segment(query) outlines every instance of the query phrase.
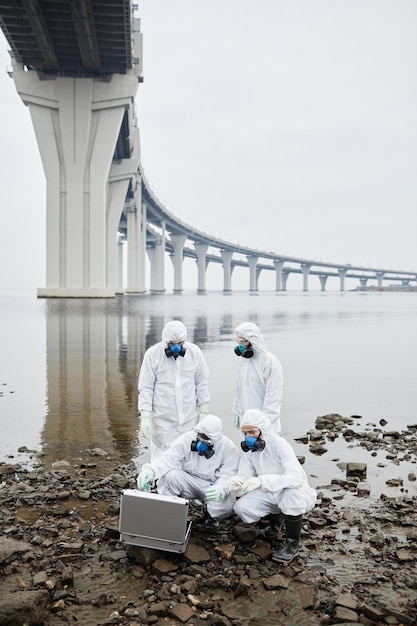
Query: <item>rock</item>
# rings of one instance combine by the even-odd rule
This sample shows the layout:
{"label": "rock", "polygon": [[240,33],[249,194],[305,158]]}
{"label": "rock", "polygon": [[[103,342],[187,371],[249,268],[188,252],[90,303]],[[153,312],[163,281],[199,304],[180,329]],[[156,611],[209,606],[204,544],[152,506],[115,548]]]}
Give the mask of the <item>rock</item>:
{"label": "rock", "polygon": [[189,541],[186,549],[184,553],[184,557],[192,563],[199,563],[206,562],[210,560],[210,555],[205,548],[199,546]]}
{"label": "rock", "polygon": [[336,606],[334,614],[334,621],[340,623],[344,622],[349,623],[358,623],[359,616],[354,610],[341,606]]}
{"label": "rock", "polygon": [[45,590],[37,591],[21,591],[14,593],[7,593],[2,595],[0,599],[0,624],[3,626],[14,626],[28,624],[45,624],[49,623],[48,614],[49,593]]}
{"label": "rock", "polygon": [[6,537],[0,537],[0,566],[6,565],[12,562],[14,558],[25,553],[31,553],[33,549],[32,545],[28,543],[22,541],[18,541],[14,539]]}
{"label": "rock", "polygon": [[289,579],[284,576],[280,574],[276,574],[268,578],[264,579],[263,583],[266,589],[273,589],[282,588],[287,589],[289,585]]}
{"label": "rock", "polygon": [[221,558],[229,560],[233,557],[236,547],[232,544],[228,544],[224,545],[221,545],[214,548]]}
{"label": "rock", "polygon": [[185,603],[178,603],[168,611],[168,614],[175,619],[179,620],[180,622],[185,623],[195,615],[195,611],[189,606]]}
{"label": "rock", "polygon": [[164,559],[157,559],[152,565],[152,571],[153,571],[159,575],[162,575],[167,573],[176,571],[178,568],[175,564],[168,560]]}
{"label": "rock", "polygon": [[349,477],[356,477],[361,478],[366,477],[367,467],[368,466],[364,463],[349,462],[346,466],[346,476]]}

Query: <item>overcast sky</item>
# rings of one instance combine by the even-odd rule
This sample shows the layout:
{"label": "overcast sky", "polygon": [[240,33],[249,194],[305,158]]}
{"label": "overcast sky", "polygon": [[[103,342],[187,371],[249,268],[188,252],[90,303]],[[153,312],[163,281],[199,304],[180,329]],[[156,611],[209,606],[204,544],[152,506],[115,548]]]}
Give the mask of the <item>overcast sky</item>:
{"label": "overcast sky", "polygon": [[[262,249],[319,260],[417,270],[417,36],[417,2],[413,0],[163,0],[143,0],[138,4],[143,36],[144,81],[138,88],[137,103],[143,165],[156,194],[172,209],[188,221],[208,231]],[[0,177],[0,286],[44,286],[45,266],[45,182],[28,110],[22,103],[4,67],[9,63],[6,43],[0,39],[0,125],[2,143]]]}

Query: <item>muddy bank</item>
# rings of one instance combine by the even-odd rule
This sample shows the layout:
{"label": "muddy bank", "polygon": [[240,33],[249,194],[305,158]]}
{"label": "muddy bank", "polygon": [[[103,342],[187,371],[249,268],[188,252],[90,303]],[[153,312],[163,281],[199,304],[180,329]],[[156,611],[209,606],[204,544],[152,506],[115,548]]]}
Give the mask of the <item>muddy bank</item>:
{"label": "muddy bank", "polygon": [[[272,543],[264,538],[265,525],[244,526],[235,516],[223,522],[220,533],[206,534],[198,522],[202,512],[192,508],[193,531],[186,552],[182,555],[127,546],[119,542],[117,530],[121,490],[135,487],[136,467],[118,465],[102,450],[85,450],[75,459],[59,459],[47,465],[41,456],[30,470],[21,464],[0,463],[0,625],[52,626],[74,622],[86,626],[114,624],[260,625],[308,626],[318,624],[417,625],[417,498],[408,487],[414,484],[415,475],[408,471],[406,479],[401,477],[401,464],[417,462],[417,425],[410,425],[405,432],[394,432],[378,427],[356,431],[354,419],[333,415],[317,418],[314,429],[298,440],[305,446],[306,470],[312,454],[328,468],[327,480],[316,486],[320,496],[316,508],[305,518],[299,556],[288,566],[271,562],[271,551],[281,545],[282,537]],[[387,462],[398,468],[399,476],[378,498],[371,498],[372,484],[367,483],[367,462],[356,462],[355,447],[373,458],[382,452]],[[350,463],[325,462],[326,449],[337,437],[339,444],[351,449]]]}

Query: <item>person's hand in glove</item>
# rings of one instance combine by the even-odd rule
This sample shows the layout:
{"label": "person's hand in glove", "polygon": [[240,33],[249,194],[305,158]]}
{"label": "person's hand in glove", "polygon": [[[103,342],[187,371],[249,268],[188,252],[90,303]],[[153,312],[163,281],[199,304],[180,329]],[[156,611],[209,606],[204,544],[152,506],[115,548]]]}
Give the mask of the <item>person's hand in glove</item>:
{"label": "person's hand in glove", "polygon": [[241,489],[243,493],[247,493],[256,489],[260,487],[262,483],[261,478],[259,477],[252,477],[243,483],[243,484]]}
{"label": "person's hand in glove", "polygon": [[218,501],[224,498],[224,489],[221,488],[215,485],[211,485],[205,492],[205,499],[211,501]]}
{"label": "person's hand in glove", "polygon": [[147,437],[150,435],[151,427],[151,423],[152,413],[149,411],[145,411],[145,410],[140,412],[140,433],[143,437]]}
{"label": "person's hand in glove", "polygon": [[228,482],[229,489],[231,494],[235,496],[241,492],[243,483],[240,478],[236,476],[229,479],[229,484]]}
{"label": "person's hand in glove", "polygon": [[150,487],[151,482],[154,480],[155,475],[155,471],[153,467],[149,464],[145,464],[142,469],[137,478],[137,486],[139,490],[143,491],[147,491]]}
{"label": "person's hand in glove", "polygon": [[233,421],[234,425],[238,430],[240,427],[240,416],[237,414],[233,414]]}
{"label": "person's hand in glove", "polygon": [[208,403],[202,403],[202,404],[198,406],[198,422],[199,422],[207,415],[208,415],[209,406]]}

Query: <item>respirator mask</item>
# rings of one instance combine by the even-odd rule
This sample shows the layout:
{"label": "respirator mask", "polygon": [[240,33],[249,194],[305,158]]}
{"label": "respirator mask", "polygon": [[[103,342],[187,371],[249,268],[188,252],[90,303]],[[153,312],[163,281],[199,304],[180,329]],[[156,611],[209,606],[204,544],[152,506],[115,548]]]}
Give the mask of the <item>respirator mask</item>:
{"label": "respirator mask", "polygon": [[200,456],[204,456],[206,459],[210,459],[214,454],[214,448],[212,442],[199,439],[191,441],[191,451],[197,451]]}
{"label": "respirator mask", "polygon": [[186,350],[182,345],[178,343],[173,343],[175,344],[170,345],[166,348],[165,349],[165,353],[168,358],[173,357],[175,360],[180,356],[184,357]]}
{"label": "respirator mask", "polygon": [[238,343],[238,344],[234,349],[234,351],[237,356],[241,356],[245,358],[249,358],[253,357],[254,353],[252,347],[250,346],[245,346],[244,344]]}
{"label": "respirator mask", "polygon": [[240,443],[241,447],[244,452],[248,452],[249,450],[253,452],[260,451],[264,450],[266,443],[264,440],[254,436],[246,435],[245,440]]}

